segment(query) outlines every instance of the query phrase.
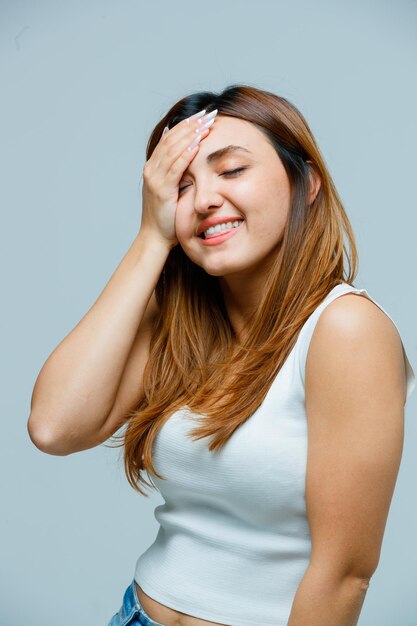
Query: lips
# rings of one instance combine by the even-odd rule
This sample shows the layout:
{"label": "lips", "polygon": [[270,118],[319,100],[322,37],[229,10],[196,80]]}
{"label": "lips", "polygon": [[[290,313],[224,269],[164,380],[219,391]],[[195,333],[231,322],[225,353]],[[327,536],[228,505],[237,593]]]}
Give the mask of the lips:
{"label": "lips", "polygon": [[242,219],[238,216],[214,216],[202,221],[199,225],[196,231],[196,236],[199,236],[206,230],[210,227],[229,222],[233,222],[237,220],[242,221]]}
{"label": "lips", "polygon": [[199,237],[199,242],[204,246],[209,246],[209,247],[221,245],[225,241],[235,236],[241,230],[244,220],[241,220],[239,226],[220,232],[210,236],[206,239],[203,237]]}

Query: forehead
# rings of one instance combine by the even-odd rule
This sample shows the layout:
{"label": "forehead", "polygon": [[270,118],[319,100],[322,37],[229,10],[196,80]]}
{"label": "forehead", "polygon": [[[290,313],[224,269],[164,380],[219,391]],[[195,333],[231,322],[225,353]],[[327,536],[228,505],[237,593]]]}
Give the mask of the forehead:
{"label": "forehead", "polygon": [[252,123],[242,119],[218,113],[214,119],[214,123],[211,127],[210,133],[215,129],[217,129],[219,135],[230,137],[231,139],[235,139],[241,135],[253,140],[261,134],[257,127]]}
{"label": "forehead", "polygon": [[218,114],[213,124],[210,128],[209,134],[201,141],[199,150],[195,157],[190,165],[191,170],[193,162],[197,166],[201,164],[214,163],[211,154],[231,145],[244,147],[246,151],[241,150],[237,151],[227,151],[224,156],[231,155],[255,159],[260,157],[267,150],[272,148],[267,139],[263,134],[254,124],[238,118]]}

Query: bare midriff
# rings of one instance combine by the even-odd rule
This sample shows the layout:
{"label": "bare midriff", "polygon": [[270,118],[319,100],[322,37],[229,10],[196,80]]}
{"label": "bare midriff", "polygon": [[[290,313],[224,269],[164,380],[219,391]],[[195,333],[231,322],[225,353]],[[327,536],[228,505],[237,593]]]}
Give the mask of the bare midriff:
{"label": "bare midriff", "polygon": [[135,581],[137,595],[140,603],[144,610],[149,616],[153,620],[165,626],[229,626],[215,622],[204,620],[170,608],[158,602],[146,594]]}

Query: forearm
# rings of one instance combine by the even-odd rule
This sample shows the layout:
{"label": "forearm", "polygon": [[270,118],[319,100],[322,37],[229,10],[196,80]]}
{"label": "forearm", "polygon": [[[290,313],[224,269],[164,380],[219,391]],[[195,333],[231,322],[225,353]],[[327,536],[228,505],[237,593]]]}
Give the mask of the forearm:
{"label": "forearm", "polygon": [[161,243],[140,232],[136,237],[99,297],[86,314],[70,333],[64,338],[51,354],[40,371],[33,391],[29,421],[29,431],[35,440],[56,442],[63,441],[76,431],[78,439],[87,438],[99,431],[113,405],[122,373],[140,324],[169,252]]}
{"label": "forearm", "polygon": [[345,577],[338,580],[327,574],[318,572],[309,567],[306,571],[295,596],[289,620],[287,626],[357,626],[369,582],[352,577]]}

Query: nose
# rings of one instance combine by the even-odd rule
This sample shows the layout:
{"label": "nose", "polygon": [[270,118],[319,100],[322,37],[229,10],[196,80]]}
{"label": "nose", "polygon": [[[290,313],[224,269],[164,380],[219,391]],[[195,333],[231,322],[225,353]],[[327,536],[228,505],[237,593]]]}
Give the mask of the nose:
{"label": "nose", "polygon": [[217,192],[213,184],[207,181],[205,184],[199,183],[196,188],[194,199],[194,211],[199,214],[204,214],[221,207],[223,203],[223,198],[220,193]]}

